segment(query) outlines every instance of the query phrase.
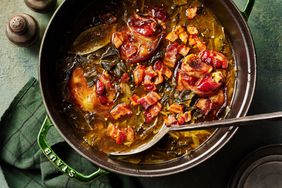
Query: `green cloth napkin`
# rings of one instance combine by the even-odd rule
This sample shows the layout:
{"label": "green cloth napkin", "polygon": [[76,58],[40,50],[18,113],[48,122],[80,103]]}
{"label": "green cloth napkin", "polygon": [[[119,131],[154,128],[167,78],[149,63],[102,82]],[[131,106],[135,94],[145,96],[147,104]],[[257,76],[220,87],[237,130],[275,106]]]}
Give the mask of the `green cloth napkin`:
{"label": "green cloth napkin", "polygon": [[[0,124],[1,131],[0,132],[0,161],[4,176],[2,175],[0,169],[0,179],[1,187],[20,188],[29,187],[33,188],[42,187],[80,187],[78,188],[89,187],[101,188],[114,187],[108,179],[115,179],[112,174],[101,177],[89,183],[81,183],[59,172],[47,159],[39,148],[36,139],[46,114],[39,90],[39,85],[35,78],[32,78],[19,93],[1,119]],[[97,169],[94,165],[79,155],[66,144],[54,127],[48,133],[47,141],[58,154],[63,159],[77,170],[85,174],[89,174],[93,172]]]}

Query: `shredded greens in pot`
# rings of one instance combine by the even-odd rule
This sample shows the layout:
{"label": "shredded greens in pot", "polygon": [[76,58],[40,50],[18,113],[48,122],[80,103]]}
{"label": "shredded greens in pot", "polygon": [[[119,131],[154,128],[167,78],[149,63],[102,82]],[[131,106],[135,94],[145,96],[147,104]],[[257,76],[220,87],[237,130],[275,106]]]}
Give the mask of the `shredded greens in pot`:
{"label": "shredded greens in pot", "polygon": [[[94,15],[95,24],[90,23],[86,30],[82,30],[75,38],[67,54],[59,68],[63,78],[59,85],[62,95],[62,105],[65,113],[86,145],[93,149],[106,153],[116,151],[124,151],[137,147],[151,139],[162,126],[190,124],[222,118],[229,112],[229,105],[233,94],[235,78],[234,59],[229,41],[224,29],[211,11],[198,0],[126,0],[121,3],[121,8],[107,6],[106,10]],[[197,131],[169,132],[156,146],[140,154],[129,156],[119,157],[116,159],[136,164],[154,164],[176,159],[197,149],[211,136],[214,130],[199,130]]]}

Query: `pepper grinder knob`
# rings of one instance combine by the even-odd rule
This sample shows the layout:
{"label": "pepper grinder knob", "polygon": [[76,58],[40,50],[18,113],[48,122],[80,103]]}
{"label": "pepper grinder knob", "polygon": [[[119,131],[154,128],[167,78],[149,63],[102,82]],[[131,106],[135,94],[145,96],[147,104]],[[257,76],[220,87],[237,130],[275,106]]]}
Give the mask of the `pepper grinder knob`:
{"label": "pepper grinder knob", "polygon": [[11,20],[7,23],[6,28],[6,35],[11,42],[19,46],[23,47],[27,47],[33,44],[38,38],[39,33],[39,29],[37,21],[34,18],[27,14],[18,14],[11,18]]}
{"label": "pepper grinder knob", "polygon": [[27,6],[32,10],[40,13],[46,13],[54,9],[57,2],[57,0],[26,0],[24,1]]}

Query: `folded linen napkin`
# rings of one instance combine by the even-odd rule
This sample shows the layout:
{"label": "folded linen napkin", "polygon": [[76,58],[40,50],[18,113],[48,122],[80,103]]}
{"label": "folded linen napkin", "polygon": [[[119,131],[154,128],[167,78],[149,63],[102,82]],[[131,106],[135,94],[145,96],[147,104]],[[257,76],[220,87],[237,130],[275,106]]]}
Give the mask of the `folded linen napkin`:
{"label": "folded linen napkin", "polygon": [[[81,188],[86,187],[105,188],[110,187],[123,186],[123,185],[113,183],[117,180],[117,176],[112,174],[100,177],[89,183],[82,183],[68,177],[57,170],[47,159],[39,148],[36,139],[46,114],[39,90],[39,85],[36,79],[32,78],[19,93],[1,119],[0,124],[0,161],[4,176],[1,176],[1,169],[0,172],[0,187],[7,187],[7,185],[11,188],[19,188],[30,187],[34,188],[41,187],[77,187]],[[64,141],[54,127],[48,132],[47,141],[58,154],[63,159],[77,170],[85,174],[89,174],[93,172],[97,169],[94,165],[82,157],[69,147]]]}

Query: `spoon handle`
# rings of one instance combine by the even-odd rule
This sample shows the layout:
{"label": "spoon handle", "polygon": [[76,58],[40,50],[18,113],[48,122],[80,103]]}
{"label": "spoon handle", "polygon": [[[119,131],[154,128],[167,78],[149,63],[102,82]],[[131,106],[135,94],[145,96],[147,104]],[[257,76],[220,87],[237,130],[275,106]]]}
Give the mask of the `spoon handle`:
{"label": "spoon handle", "polygon": [[205,122],[190,124],[185,124],[180,126],[178,125],[170,127],[170,131],[175,131],[194,130],[210,128],[214,128],[227,127],[236,126],[236,127],[248,125],[255,123],[256,121],[265,120],[270,120],[280,118],[282,118],[282,111],[280,112],[275,112],[262,114],[246,116],[245,117],[233,118],[221,120],[217,120],[213,121]]}

